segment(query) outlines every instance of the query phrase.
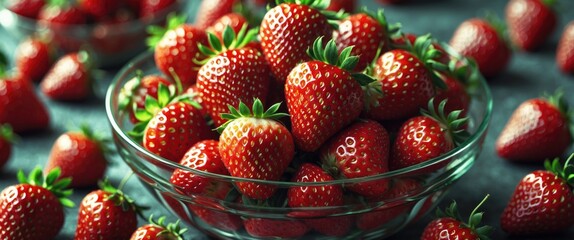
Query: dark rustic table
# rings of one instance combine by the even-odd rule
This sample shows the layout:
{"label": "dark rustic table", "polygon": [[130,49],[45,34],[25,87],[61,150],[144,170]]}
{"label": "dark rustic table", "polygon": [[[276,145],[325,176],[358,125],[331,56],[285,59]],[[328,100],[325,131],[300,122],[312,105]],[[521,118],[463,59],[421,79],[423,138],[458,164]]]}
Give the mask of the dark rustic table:
{"label": "dark rustic table", "polygon": [[[555,50],[560,33],[567,22],[574,20],[574,1],[561,1],[559,7],[560,20],[557,28],[549,41],[539,50],[531,53],[515,52],[508,69],[498,77],[488,80],[494,97],[494,106],[493,115],[483,151],[473,168],[457,182],[453,186],[440,206],[445,207],[452,200],[457,200],[463,214],[468,214],[475,205],[487,194],[492,195],[484,206],[484,223],[494,226],[493,239],[505,239],[509,237],[500,229],[499,217],[519,180],[531,170],[542,168],[541,164],[533,165],[512,164],[498,157],[494,150],[494,141],[512,112],[522,101],[535,97],[544,92],[552,92],[559,87],[563,88],[570,103],[574,103],[574,97],[568,94],[574,91],[574,76],[567,76],[558,71],[554,60]],[[37,165],[44,165],[54,140],[61,134],[71,127],[76,127],[83,123],[88,123],[99,132],[110,136],[110,128],[106,119],[103,99],[106,86],[110,83],[115,70],[101,71],[98,81],[98,96],[89,101],[80,103],[65,103],[52,101],[39,94],[49,108],[52,119],[51,128],[43,132],[21,136],[21,141],[16,145],[11,160],[0,172],[0,189],[16,182],[16,173],[18,169],[23,169],[27,172]],[[486,11],[502,16],[507,1],[459,0],[413,0],[413,3],[400,6],[384,6],[389,22],[402,22],[404,31],[420,34],[430,33],[442,41],[448,41],[456,27],[466,19],[477,16],[483,16]],[[144,205],[152,206],[148,213],[169,216],[168,220],[175,219],[169,212],[158,204],[136,179],[132,177],[124,190]],[[390,238],[393,239],[418,239],[425,225],[430,221],[432,216],[428,215]],[[66,223],[57,239],[72,239],[74,234],[78,208],[66,209]],[[117,155],[112,160],[113,164],[108,169],[107,175],[116,185],[129,169]],[[0,28],[0,46],[12,54],[16,41]],[[71,199],[78,204],[89,189],[76,189]],[[539,239],[574,239],[574,229],[561,236],[544,236]],[[185,238],[189,239],[206,239],[204,235],[191,228]],[[371,1],[359,1],[371,9],[383,6]]]}

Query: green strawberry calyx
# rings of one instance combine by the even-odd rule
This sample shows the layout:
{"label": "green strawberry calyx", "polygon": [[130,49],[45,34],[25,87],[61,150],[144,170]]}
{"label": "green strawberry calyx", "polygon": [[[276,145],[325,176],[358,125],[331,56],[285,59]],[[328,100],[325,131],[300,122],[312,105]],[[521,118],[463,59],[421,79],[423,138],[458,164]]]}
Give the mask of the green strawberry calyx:
{"label": "green strawberry calyx", "polygon": [[260,99],[256,98],[251,109],[244,103],[240,101],[238,109],[232,106],[233,105],[228,105],[229,113],[225,113],[221,114],[221,118],[229,120],[223,124],[216,129],[220,134],[233,120],[240,118],[248,118],[269,119],[276,120],[290,115],[285,113],[277,112],[279,108],[281,103],[277,103],[272,105],[268,110],[264,110],[263,104]]}
{"label": "green strawberry calyx", "polygon": [[559,88],[552,94],[545,94],[540,98],[544,100],[545,100],[557,109],[562,115],[566,121],[569,125],[570,136],[574,136],[574,124],[572,124],[572,114],[574,113],[570,107],[567,101],[564,97],[564,94],[563,89]]}
{"label": "green strawberry calyx", "polygon": [[189,229],[185,228],[181,228],[179,222],[180,224],[180,220],[177,220],[176,222],[165,224],[165,221],[166,217],[164,216],[159,217],[157,220],[154,220],[153,215],[150,215],[150,216],[148,220],[150,224],[159,228],[163,230],[155,236],[161,239],[172,239],[183,240],[183,234]]}
{"label": "green strawberry calyx", "polygon": [[30,172],[28,176],[21,170],[17,173],[17,177],[20,183],[25,184],[41,187],[51,192],[58,198],[61,205],[65,207],[71,208],[75,206],[74,202],[73,202],[67,197],[72,196],[73,190],[68,188],[72,180],[72,179],[68,177],[64,178],[60,178],[61,172],[60,168],[57,167],[53,169],[44,177],[42,169],[39,165]]}
{"label": "green strawberry calyx", "polygon": [[146,43],[150,49],[150,50],[154,50],[156,46],[161,40],[167,31],[174,29],[185,23],[187,19],[187,15],[178,15],[174,13],[170,13],[167,18],[167,22],[166,27],[164,27],[157,25],[152,25],[147,28],[147,32],[151,35],[146,39]]}
{"label": "green strawberry calyx", "polygon": [[569,185],[571,189],[574,188],[574,165],[570,163],[574,157],[574,153],[568,157],[568,158],[564,164],[564,165],[561,164],[559,158],[556,158],[551,161],[547,159],[544,163],[545,169],[551,172],[558,177],[564,180]]}
{"label": "green strawberry calyx", "polygon": [[447,102],[447,98],[439,103],[438,107],[435,108],[434,102],[434,98],[431,98],[429,101],[426,109],[421,109],[421,115],[429,117],[440,123],[442,128],[447,130],[447,136],[451,137],[451,138],[456,147],[460,145],[471,135],[464,129],[464,127],[468,121],[468,117],[461,117],[462,110],[455,110],[446,115],[444,109]]}
{"label": "green strawberry calyx", "polygon": [[484,240],[489,240],[490,238],[489,236],[494,229],[490,226],[480,226],[483,216],[484,212],[478,212],[478,210],[486,201],[489,197],[488,193],[477,206],[473,210],[470,215],[467,223],[463,222],[457,206],[456,201],[454,201],[446,208],[444,212],[440,209],[437,209],[436,215],[440,218],[449,217],[461,222],[461,227],[469,228],[478,235],[479,239]]}
{"label": "green strawberry calyx", "polygon": [[0,124],[0,139],[12,144],[16,142],[18,139],[18,137],[14,132],[10,124]]}
{"label": "green strawberry calyx", "polygon": [[331,2],[330,0],[275,0],[275,5],[286,4],[291,4],[304,5],[310,7],[319,11],[322,15],[326,17],[328,22],[334,29],[338,29],[339,21],[347,17],[350,15],[342,10],[337,12],[326,10],[329,6]]}
{"label": "green strawberry calyx", "polygon": [[106,200],[111,201],[117,206],[121,206],[123,211],[133,211],[137,213],[140,217],[144,218],[142,211],[148,209],[148,207],[138,205],[134,200],[123,192],[122,189],[125,184],[129,178],[132,174],[130,173],[123,178],[121,183],[120,183],[118,188],[116,188],[106,179],[98,182],[100,189],[109,194],[106,198]]}
{"label": "green strawberry calyx", "polygon": [[0,51],[0,78],[4,78],[6,76],[8,67],[8,60],[4,52]]}
{"label": "green strawberry calyx", "polygon": [[198,42],[198,48],[201,53],[208,57],[201,60],[195,59],[193,60],[195,64],[203,65],[209,61],[213,57],[225,52],[229,50],[238,49],[242,48],[249,43],[255,40],[258,34],[258,28],[248,29],[248,25],[244,24],[238,33],[235,33],[233,29],[229,25],[224,28],[221,41],[214,33],[208,32],[208,40],[210,47],[208,47]]}
{"label": "green strawberry calyx", "polygon": [[389,36],[391,36],[400,35],[400,31],[402,27],[400,23],[390,24],[387,19],[383,9],[382,8],[378,9],[375,13],[367,9],[367,7],[364,7],[359,11],[369,16],[377,21],[386,31],[387,41],[391,40],[390,39]]}

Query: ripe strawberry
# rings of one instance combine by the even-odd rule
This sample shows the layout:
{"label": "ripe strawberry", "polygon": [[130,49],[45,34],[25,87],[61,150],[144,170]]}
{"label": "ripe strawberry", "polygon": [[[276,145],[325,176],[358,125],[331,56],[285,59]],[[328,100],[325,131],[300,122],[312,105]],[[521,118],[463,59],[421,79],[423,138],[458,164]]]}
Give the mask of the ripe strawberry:
{"label": "ripe strawberry", "polygon": [[112,14],[120,5],[121,1],[111,0],[77,0],[78,8],[91,17],[97,20],[103,19]]}
{"label": "ripe strawberry", "polygon": [[325,9],[327,10],[335,12],[343,11],[348,13],[352,13],[355,12],[357,5],[357,0],[331,0],[329,6]]}
{"label": "ripe strawberry", "polygon": [[[222,132],[219,139],[219,149],[222,160],[231,175],[237,177],[275,181],[279,179],[294,157],[294,145],[292,135],[282,124],[275,120],[276,119],[284,116],[285,114],[276,112],[280,104],[275,104],[264,112],[262,101],[255,99],[252,110],[241,101],[238,109],[229,106],[229,113],[223,115],[224,119],[228,119],[229,121],[217,129]],[[239,191],[246,196],[250,198],[263,200],[268,198],[275,192],[275,186],[256,183],[254,182],[243,182],[239,181],[235,183]]]}
{"label": "ripe strawberry", "polygon": [[139,122],[135,116],[135,109],[145,107],[145,100],[147,96],[157,99],[158,97],[158,90],[160,83],[169,88],[174,87],[171,81],[167,80],[162,76],[154,74],[148,75],[143,76],[143,72],[139,71],[136,71],[136,75],[125,84],[122,88],[120,94],[119,109],[122,109],[122,111],[128,111],[130,115],[130,120],[133,124]]}
{"label": "ripe strawberry", "polygon": [[379,10],[376,14],[371,12],[365,11],[366,12],[351,15],[343,19],[340,23],[338,29],[333,32],[333,38],[337,44],[338,51],[342,51],[345,47],[354,46],[351,54],[359,57],[359,60],[353,71],[362,71],[376,58],[380,48],[383,49],[389,49],[390,36],[398,28],[391,28],[387,21],[383,10]]}
{"label": "ripe strawberry", "polygon": [[285,85],[285,96],[292,123],[292,133],[298,148],[303,151],[312,152],[316,150],[332,136],[355,120],[360,114],[363,103],[363,93],[360,82],[364,83],[373,80],[363,74],[353,74],[349,73],[355,66],[358,60],[357,56],[350,56],[351,47],[344,49],[339,56],[334,40],[330,40],[324,49],[321,37],[316,39],[313,45],[308,51],[311,61],[300,63],[290,72]]}
{"label": "ripe strawberry", "polygon": [[439,52],[431,46],[432,42],[430,35],[425,35],[417,38],[411,51],[400,49],[396,49],[386,52],[377,59],[371,72],[372,76],[378,80],[367,87],[365,111],[364,112],[366,117],[376,120],[395,120],[407,118],[416,115],[420,110],[435,94],[435,87],[433,84],[433,73],[430,65],[434,60]]}
{"label": "ripe strawberry", "polygon": [[221,0],[217,1],[207,0],[202,0],[197,12],[195,20],[194,25],[201,29],[206,29],[211,26],[220,18],[225,15],[233,12],[233,6],[239,2],[238,0]]}
{"label": "ripe strawberry", "polygon": [[131,236],[130,240],[183,240],[183,234],[188,230],[185,228],[181,228],[179,225],[179,220],[174,223],[165,224],[165,217],[161,217],[156,220],[158,221],[153,220],[153,214],[149,219],[149,223],[136,229]]}
{"label": "ripe strawberry", "polygon": [[[290,187],[287,194],[288,202],[289,207],[295,208],[300,207],[324,207],[343,206],[344,202],[343,195],[343,188],[339,185],[317,185],[319,186]],[[343,236],[348,233],[351,227],[351,219],[347,217],[324,217],[324,215],[330,214],[332,210],[328,211],[317,211],[315,218],[307,219],[303,220],[306,224],[318,232],[328,236]],[[335,179],[320,167],[311,163],[303,163],[292,178],[291,182],[325,182],[332,181]],[[314,214],[308,211],[304,214]]]}
{"label": "ripe strawberry", "polygon": [[462,111],[460,115],[461,117],[465,117],[469,110],[471,98],[466,89],[466,86],[476,84],[482,76],[480,74],[478,67],[474,61],[470,59],[465,59],[461,60],[457,59],[453,59],[449,63],[447,71],[440,71],[439,76],[447,88],[437,88],[434,100],[435,108],[438,112],[438,106],[443,100],[447,100],[444,109],[446,115],[453,111],[458,110]]}
{"label": "ripe strawberry", "polygon": [[260,28],[260,35],[262,49],[265,56],[277,81],[284,83],[291,70],[298,64],[309,60],[311,58],[306,54],[306,50],[312,46],[314,41],[319,37],[325,37],[330,38],[332,34],[332,28],[329,24],[327,17],[320,13],[320,9],[325,8],[320,4],[325,1],[306,1],[312,2],[311,6],[292,3],[288,0],[280,0],[278,5],[267,11],[262,21]]}
{"label": "ripe strawberry", "polygon": [[[391,39],[391,43],[390,48],[396,48],[408,50],[412,50],[412,48],[416,41],[420,36],[412,33],[402,33],[398,34],[394,34]],[[451,56],[436,39],[431,39],[431,43],[433,48],[438,52],[433,59],[434,60],[446,65],[448,65],[451,60]],[[436,65],[431,66],[436,68]]]}
{"label": "ripe strawberry", "polygon": [[574,21],[570,21],[564,29],[557,47],[556,54],[556,61],[559,68],[562,72],[567,73],[574,73]]}
{"label": "ripe strawberry", "polygon": [[15,65],[21,75],[25,76],[29,79],[36,82],[40,81],[49,70],[53,62],[53,58],[56,50],[45,40],[38,37],[29,37],[19,43],[15,51]]}
{"label": "ripe strawberry", "polygon": [[572,137],[570,131],[570,122],[568,114],[569,110],[566,101],[560,91],[551,96],[529,99],[518,106],[514,111],[503,129],[499,135],[495,145],[499,156],[510,161],[527,162],[541,162],[545,159],[561,156],[565,152],[572,142]]}
{"label": "ripe strawberry", "polygon": [[231,27],[234,33],[239,33],[244,25],[248,24],[247,19],[243,15],[236,13],[229,13],[219,18],[208,27],[206,31],[210,32],[216,35],[218,39],[222,40],[223,34],[227,26]]}
{"label": "ripe strawberry", "polygon": [[199,70],[197,78],[197,89],[203,105],[216,126],[220,126],[227,121],[220,116],[228,111],[228,105],[236,107],[241,102],[249,105],[253,104],[255,98],[262,99],[266,98],[269,90],[270,74],[268,65],[264,57],[258,50],[244,47],[257,34],[256,30],[251,30],[246,33],[246,24],[236,36],[231,28],[227,27],[223,35],[223,40],[220,42],[214,34],[209,33],[209,41],[212,48],[208,48],[202,45],[199,46],[201,52],[208,57],[204,62]]}
{"label": "ripe strawberry", "polygon": [[46,0],[7,0],[3,2],[5,7],[13,12],[22,16],[35,19],[38,15],[42,8],[45,4]]}
{"label": "ripe strawberry", "polygon": [[306,224],[300,221],[294,220],[280,220],[276,219],[256,218],[252,218],[248,219],[245,219],[244,222],[245,229],[247,233],[254,237],[263,238],[289,238],[294,239],[299,238],[306,234],[310,229]]}
{"label": "ripe strawberry", "polygon": [[[6,123],[11,125],[14,131],[18,133],[27,132],[38,130],[42,130],[48,128],[50,123],[50,116],[45,106],[40,100],[36,94],[31,82],[27,79],[19,76],[8,77],[3,75],[3,70],[1,65],[0,68],[0,89],[4,89],[0,93],[0,124]],[[0,66],[2,61],[0,56]]]}
{"label": "ripe strawberry", "polygon": [[505,16],[508,28],[509,37],[514,44],[521,49],[531,51],[542,45],[551,35],[556,28],[557,22],[557,17],[553,8],[556,1],[540,0],[512,0],[507,2],[505,10]]}
{"label": "ripe strawberry", "polygon": [[131,235],[137,228],[137,215],[143,208],[137,205],[133,200],[120,189],[116,189],[108,181],[103,181],[99,183],[101,189],[95,190],[87,194],[82,200],[79,210],[77,226],[74,239],[129,239]]}
{"label": "ripe strawberry", "polygon": [[91,74],[91,63],[87,52],[82,51],[78,52],[68,53],[57,60],[44,77],[40,83],[41,91],[48,97],[54,100],[65,101],[77,101],[86,100],[93,92],[91,84],[92,79]]}
{"label": "ripe strawberry", "polygon": [[0,194],[0,235],[0,239],[54,239],[64,225],[65,216],[63,207],[73,207],[74,203],[66,197],[72,195],[72,190],[67,188],[70,182],[69,178],[57,180],[60,173],[58,169],[53,170],[44,178],[40,166],[31,171],[27,179],[21,169],[18,173],[18,177],[20,184],[6,187]]}
{"label": "ripe strawberry", "polygon": [[489,239],[488,235],[493,231],[492,227],[488,226],[484,226],[478,227],[484,213],[482,212],[477,212],[479,207],[488,199],[488,194],[471,213],[467,223],[463,222],[458,211],[456,202],[453,202],[446,210],[444,214],[441,210],[437,211],[438,218],[429,223],[425,228],[421,236],[421,240],[450,239]]}
{"label": "ripe strawberry", "polygon": [[159,12],[167,8],[173,4],[175,4],[176,0],[141,0],[139,4],[139,14],[140,18],[145,18],[152,17]]}
{"label": "ripe strawberry", "polygon": [[[431,99],[428,104],[427,109],[422,110],[422,116],[412,117],[403,123],[395,140],[391,151],[392,155],[389,165],[391,170],[399,169],[418,164],[442,155],[465,141],[469,134],[462,128],[466,123],[469,118],[460,118],[460,110],[454,111],[446,115],[444,108],[447,101],[443,101],[439,104],[437,112],[434,106],[434,99]],[[438,167],[441,165],[436,165],[432,167]]]}
{"label": "ripe strawberry", "polygon": [[512,53],[503,35],[500,22],[496,24],[494,20],[489,21],[478,18],[473,18],[464,21],[458,26],[450,40],[449,44],[455,50],[464,56],[474,59],[478,65],[480,72],[487,78],[496,76],[506,68],[510,60]]}
{"label": "ripe strawberry", "polygon": [[523,178],[518,184],[501,216],[501,229],[512,235],[523,235],[527,236],[538,235],[547,235],[564,231],[570,228],[574,223],[574,195],[573,191],[574,167],[570,162],[574,156],[571,155],[562,167],[558,158],[551,162],[546,160],[545,165],[546,170],[537,170],[530,173]]}
{"label": "ripe strawberry", "polygon": [[8,124],[0,124],[0,170],[1,170],[3,166],[7,163],[11,155],[12,149],[12,145],[14,142],[16,137],[10,125]]}
{"label": "ripe strawberry", "polygon": [[99,180],[103,177],[107,167],[107,160],[104,154],[109,151],[106,145],[106,140],[96,135],[89,126],[84,125],[79,132],[69,131],[59,136],[54,142],[46,165],[44,169],[46,173],[57,167],[61,169],[61,177],[70,177],[72,180],[70,186],[75,187],[84,187],[95,186]]}
{"label": "ripe strawberry", "polygon": [[[335,179],[348,179],[364,177],[381,174],[388,172],[388,167],[390,142],[388,133],[382,125],[372,120],[359,120],[342,130],[329,140],[321,149],[321,161],[323,166]],[[351,190],[365,197],[374,197],[379,196],[388,190],[389,184],[387,179],[359,183],[346,186]]]}
{"label": "ripe strawberry", "polygon": [[179,78],[184,88],[193,85],[196,81],[197,73],[200,66],[193,60],[201,58],[201,54],[198,48],[198,44],[207,44],[207,35],[204,31],[190,24],[185,23],[185,18],[178,16],[173,16],[168,18],[168,23],[166,28],[155,26],[149,28],[149,33],[153,35],[147,40],[150,47],[154,48],[154,58],[158,69],[166,75]]}
{"label": "ripe strawberry", "polygon": [[81,10],[77,6],[77,5],[67,1],[49,0],[45,6],[41,9],[38,15],[38,20],[46,24],[51,28],[59,28],[56,26],[51,25],[53,24],[70,25],[83,24],[87,23],[87,15]]}

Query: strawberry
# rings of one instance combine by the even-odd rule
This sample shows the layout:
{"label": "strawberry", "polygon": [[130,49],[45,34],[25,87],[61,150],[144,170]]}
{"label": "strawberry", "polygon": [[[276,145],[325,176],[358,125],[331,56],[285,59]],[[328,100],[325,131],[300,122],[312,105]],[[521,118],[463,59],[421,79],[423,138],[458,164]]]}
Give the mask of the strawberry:
{"label": "strawberry", "polygon": [[81,51],[67,54],[58,59],[46,74],[40,83],[41,91],[48,97],[54,100],[65,101],[78,101],[85,100],[93,94],[91,83],[92,79],[91,74],[91,63],[87,52]]}
{"label": "strawberry", "polygon": [[74,203],[66,197],[72,195],[72,190],[67,188],[70,181],[69,177],[57,181],[60,173],[58,169],[53,170],[44,178],[40,167],[36,167],[30,173],[28,179],[21,170],[17,173],[20,184],[6,187],[0,194],[0,235],[0,239],[54,239],[63,226],[65,218],[64,207],[73,207]]}
{"label": "strawberry", "polygon": [[139,14],[140,18],[151,18],[151,17],[172,5],[176,3],[176,0],[141,0],[139,4]]}
{"label": "strawberry", "polygon": [[356,71],[361,71],[365,69],[377,56],[378,48],[387,49],[390,41],[390,35],[398,29],[389,27],[383,10],[379,10],[376,14],[365,10],[364,13],[353,14],[343,19],[340,23],[338,29],[333,32],[333,38],[337,44],[338,51],[340,51],[349,46],[354,46],[351,54],[359,57],[359,61],[353,70]]}
{"label": "strawberry", "polygon": [[226,120],[221,117],[221,113],[227,112],[229,105],[236,107],[241,102],[251,105],[255,98],[262,99],[266,98],[269,90],[270,74],[268,65],[263,56],[258,50],[244,47],[257,34],[256,30],[251,30],[246,33],[246,24],[236,36],[231,27],[227,27],[223,34],[223,38],[221,43],[214,34],[209,33],[209,40],[211,48],[200,45],[200,51],[209,57],[202,62],[202,66],[199,70],[197,78],[197,89],[203,105],[216,126],[224,124]]}
{"label": "strawberry", "polygon": [[194,23],[198,28],[202,29],[206,29],[211,26],[220,18],[225,15],[233,12],[234,5],[238,3],[238,0],[221,0],[217,1],[207,0],[202,0],[197,12]]}
{"label": "strawberry", "polygon": [[37,18],[39,13],[44,6],[46,1],[44,0],[8,0],[4,1],[4,6],[11,11],[15,13],[25,17],[34,19]]}
{"label": "strawberry", "polygon": [[121,1],[111,0],[77,0],[78,8],[91,17],[97,20],[106,18],[106,17],[111,15],[120,5]]}
{"label": "strawberry", "polygon": [[185,23],[185,18],[180,16],[172,16],[168,17],[168,23],[166,28],[155,26],[149,27],[148,32],[153,35],[147,41],[149,46],[154,48],[154,56],[155,62],[159,70],[168,76],[179,77],[184,88],[193,85],[196,81],[197,73],[200,66],[193,60],[201,58],[201,54],[198,48],[198,44],[207,44],[207,35],[204,31],[190,24]]}
{"label": "strawberry", "polygon": [[559,41],[556,52],[556,61],[559,68],[562,72],[567,73],[574,73],[574,21],[570,21],[565,27]]}
{"label": "strawberry", "polygon": [[243,15],[236,13],[229,13],[219,18],[210,25],[210,26],[205,30],[212,33],[216,35],[218,39],[222,40],[223,34],[227,26],[231,27],[234,33],[239,33],[244,25],[248,24],[247,19]]}
{"label": "strawberry", "polygon": [[61,169],[61,177],[70,177],[72,180],[70,186],[75,187],[84,187],[95,186],[99,180],[103,177],[107,167],[107,160],[104,154],[109,151],[105,143],[108,141],[96,135],[89,126],[83,125],[80,131],[69,131],[59,136],[54,142],[46,165],[44,169],[46,173],[57,167]]}
{"label": "strawberry", "polygon": [[277,81],[284,83],[290,72],[298,63],[307,61],[311,58],[306,54],[306,50],[312,46],[314,41],[319,37],[325,37],[330,38],[332,34],[332,27],[329,25],[328,18],[319,11],[325,8],[328,1],[304,1],[312,4],[309,5],[295,4],[302,1],[286,0],[280,0],[278,5],[267,11],[261,23],[259,36],[261,40],[261,47],[266,58]]}
{"label": "strawberry", "polygon": [[482,77],[475,62],[471,59],[460,56],[454,56],[452,61],[450,61],[446,70],[440,71],[439,76],[444,83],[446,88],[436,88],[436,94],[434,98],[435,109],[438,111],[438,105],[444,100],[448,100],[444,108],[445,114],[458,110],[462,111],[460,115],[462,117],[466,116],[469,110],[471,98],[467,90],[467,85],[475,85]]}
{"label": "strawberry", "polygon": [[444,109],[447,101],[442,101],[439,105],[437,110],[435,110],[433,98],[428,103],[427,109],[422,110],[422,116],[413,117],[404,122],[401,127],[392,147],[392,155],[389,164],[391,170],[399,169],[421,163],[440,156],[446,153],[466,140],[469,135],[462,127],[466,124],[468,118],[460,118],[461,110],[456,110],[446,115]]}
{"label": "strawberry", "polygon": [[[321,149],[321,160],[323,168],[330,172],[332,176],[337,179],[348,179],[364,177],[382,174],[388,172],[388,167],[390,142],[388,133],[382,125],[372,120],[358,120],[342,130],[329,140]],[[349,189],[363,196],[370,197],[379,196],[388,190],[389,185],[387,179],[379,180],[346,185]]]}
{"label": "strawberry", "polygon": [[36,94],[34,88],[29,79],[21,76],[15,76],[9,77],[4,75],[3,59],[0,55],[0,89],[3,89],[0,92],[0,124],[6,123],[11,125],[14,131],[18,133],[45,129],[49,127],[50,121],[50,116],[45,106],[40,100]]}
{"label": "strawberry", "polygon": [[7,163],[11,155],[12,151],[12,145],[16,139],[16,135],[14,134],[12,129],[10,125],[8,124],[0,124],[0,170],[1,170],[3,166]]}
{"label": "strawberry", "polygon": [[[391,48],[396,48],[408,50],[411,50],[416,41],[420,36],[412,33],[395,33],[391,39]],[[433,60],[437,61],[446,65],[451,61],[450,55],[436,39],[431,39],[431,43],[433,48],[438,52]],[[431,66],[436,68],[436,65]],[[394,30],[397,31],[399,30]]]}
{"label": "strawberry", "polygon": [[165,224],[165,217],[161,217],[156,220],[158,221],[153,220],[153,215],[148,219],[149,223],[138,228],[131,234],[130,240],[183,240],[183,234],[188,230],[185,228],[181,228],[179,225],[179,220],[174,223]]}
{"label": "strawberry", "polygon": [[157,99],[158,97],[158,88],[161,83],[169,88],[174,87],[171,81],[168,80],[162,76],[154,74],[146,75],[144,76],[142,71],[136,71],[136,76],[129,80],[122,88],[120,94],[119,109],[122,109],[122,111],[128,111],[130,115],[130,121],[133,123],[137,123],[138,121],[135,115],[134,109],[141,108],[145,108],[145,100],[147,96]]}
{"label": "strawberry", "polygon": [[421,240],[450,239],[489,239],[489,235],[493,229],[489,226],[483,226],[479,227],[480,222],[484,213],[482,212],[477,212],[479,207],[488,199],[488,194],[471,213],[467,223],[463,222],[458,211],[456,202],[454,202],[443,212],[439,210],[437,212],[438,218],[430,222],[425,228],[421,236]]}
{"label": "strawberry", "polygon": [[497,154],[501,157],[510,161],[523,162],[541,162],[545,159],[561,156],[565,152],[572,142],[572,138],[570,130],[569,109],[561,91],[557,91],[554,95],[526,100],[517,107],[500,133],[495,143]]}
{"label": "strawberry", "polygon": [[326,9],[326,10],[336,12],[343,11],[349,13],[354,13],[357,7],[357,0],[331,0],[330,3]]}
{"label": "strawberry", "polygon": [[551,162],[546,160],[545,164],[546,170],[537,170],[528,174],[519,182],[510,199],[503,211],[500,218],[502,230],[512,235],[521,235],[525,236],[540,235],[546,235],[566,231],[574,225],[574,195],[573,191],[574,181],[574,167],[570,162],[574,156],[572,154],[562,166],[558,158]]}
{"label": "strawberry", "polygon": [[256,218],[250,218],[244,220],[245,229],[247,233],[254,237],[261,238],[289,238],[294,239],[299,238],[306,234],[310,229],[306,224],[300,221],[294,220],[280,220],[276,219]]}
{"label": "strawberry", "polygon": [[363,104],[363,92],[360,86],[374,80],[365,75],[357,73],[352,75],[350,71],[354,69],[359,57],[349,55],[353,47],[345,48],[341,53],[337,55],[336,43],[331,39],[324,49],[321,36],[314,41],[313,48],[308,48],[308,53],[312,60],[298,64],[289,74],[285,86],[285,96],[292,123],[292,131],[297,147],[303,151],[311,152],[316,150],[332,136],[355,120],[360,114]]}
{"label": "strawberry", "polygon": [[492,19],[488,21],[480,18],[472,18],[462,22],[456,29],[451,38],[449,44],[456,51],[465,56],[475,60],[481,73],[488,78],[493,77],[505,70],[510,60],[512,53],[504,37],[501,24]]}
{"label": "strawberry", "polygon": [[19,43],[15,51],[15,65],[21,75],[25,76],[29,79],[36,82],[40,81],[48,71],[53,63],[53,58],[56,50],[45,40],[38,37],[31,36]]}
{"label": "strawberry", "polygon": [[435,93],[435,84],[441,80],[435,81],[431,65],[437,62],[432,59],[436,58],[439,51],[432,47],[432,38],[427,34],[416,39],[414,44],[412,50],[394,49],[385,53],[376,59],[375,65],[366,71],[378,80],[367,87],[366,100],[364,115],[368,118],[376,120],[394,120],[407,118],[416,115]]}
{"label": "strawberry", "polygon": [[[285,170],[292,160],[294,156],[294,143],[290,132],[281,124],[276,119],[285,116],[286,114],[276,112],[280,104],[275,104],[264,112],[262,101],[255,99],[252,110],[241,101],[238,109],[229,106],[229,113],[223,114],[222,118],[230,120],[218,128],[221,133],[219,140],[219,149],[223,163],[233,177],[237,177],[275,181],[280,179]],[[275,192],[275,186],[256,183],[254,182],[243,182],[239,181],[235,183],[239,191],[249,198],[261,200],[269,198]]]}
{"label": "strawberry", "polygon": [[507,2],[505,10],[505,16],[508,28],[509,37],[514,44],[521,49],[531,51],[542,45],[552,34],[556,28],[557,22],[557,17],[553,8],[555,3],[555,0],[511,0]]}
{"label": "strawberry", "polygon": [[48,0],[46,5],[41,9],[38,15],[38,20],[48,25],[52,28],[60,28],[52,24],[63,25],[72,25],[83,24],[87,23],[87,15],[74,4],[70,2],[66,1],[56,0]]}
{"label": "strawberry", "polygon": [[99,184],[101,188],[90,192],[83,198],[79,209],[77,226],[74,239],[129,239],[131,235],[137,228],[137,215],[143,208],[137,205],[129,196],[122,192],[121,187],[117,189],[110,184],[106,179]]}

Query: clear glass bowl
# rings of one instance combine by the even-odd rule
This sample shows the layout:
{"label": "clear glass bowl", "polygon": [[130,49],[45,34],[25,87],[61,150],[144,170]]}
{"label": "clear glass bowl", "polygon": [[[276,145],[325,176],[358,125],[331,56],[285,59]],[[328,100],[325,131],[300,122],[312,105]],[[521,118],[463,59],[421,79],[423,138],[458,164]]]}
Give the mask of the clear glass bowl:
{"label": "clear glass bowl", "polygon": [[[471,89],[472,102],[468,114],[470,121],[467,128],[472,135],[460,146],[441,157],[406,168],[379,175],[354,179],[338,180],[320,184],[347,185],[383,179],[389,179],[395,183],[399,181],[417,181],[420,186],[404,195],[368,202],[352,199],[347,205],[336,207],[319,207],[293,208],[278,206],[254,206],[235,201],[226,201],[197,195],[189,196],[181,194],[169,181],[172,172],[176,169],[183,169],[217,181],[236,182],[255,182],[277,186],[279,193],[293,186],[312,186],[318,183],[295,183],[276,181],[253,180],[207,173],[194,170],[154,155],[142,147],[127,134],[132,126],[127,117],[118,110],[118,96],[123,85],[134,76],[136,70],[141,69],[146,74],[157,73],[152,53],[144,53],[120,70],[107,92],[106,103],[106,112],[112,128],[114,140],[121,157],[156,198],[183,221],[209,235],[227,239],[257,239],[274,238],[253,236],[244,227],[245,221],[272,221],[276,227],[284,226],[305,228],[307,223],[315,221],[325,227],[332,223],[350,222],[350,229],[341,229],[338,236],[325,235],[316,230],[307,230],[303,236],[292,236],[298,239],[359,239],[380,239],[392,235],[420,217],[437,205],[449,187],[471,168],[481,152],[492,110],[492,97],[486,82],[482,80]],[[203,217],[207,213],[211,215],[211,219]]]}
{"label": "clear glass bowl", "polygon": [[0,23],[15,40],[19,41],[28,36],[35,34],[46,36],[50,38],[54,42],[57,49],[60,53],[64,53],[76,51],[80,49],[84,49],[92,52],[95,62],[101,67],[108,67],[121,66],[139,54],[147,49],[146,42],[147,35],[146,28],[150,25],[162,24],[166,19],[168,14],[173,12],[190,14],[190,4],[196,1],[178,0],[175,3],[150,17],[143,19],[136,19],[121,23],[113,24],[93,24],[71,25],[50,24],[42,23],[35,19],[22,16],[11,11],[4,6],[4,1],[1,1],[0,12]]}

